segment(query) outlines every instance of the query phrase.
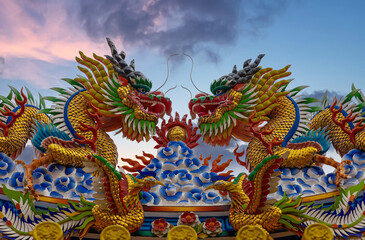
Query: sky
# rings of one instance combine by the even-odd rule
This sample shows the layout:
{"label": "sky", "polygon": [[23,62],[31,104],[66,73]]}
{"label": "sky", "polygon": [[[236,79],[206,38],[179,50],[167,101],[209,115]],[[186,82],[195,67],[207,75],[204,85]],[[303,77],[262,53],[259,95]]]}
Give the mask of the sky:
{"label": "sky", "polygon": [[[343,96],[350,91],[352,82],[358,88],[363,88],[362,78],[365,74],[365,29],[362,25],[365,21],[365,2],[360,0],[347,1],[331,0],[318,1],[314,0],[231,0],[227,1],[219,0],[147,0],[143,1],[125,0],[120,1],[110,0],[51,1],[37,0],[0,0],[0,95],[7,95],[9,91],[8,84],[19,89],[25,85],[34,93],[38,92],[44,95],[56,95],[49,87],[68,87],[62,78],[75,78],[79,73],[75,59],[80,50],[89,56],[93,53],[100,55],[111,54],[105,39],[111,38],[119,51],[126,51],[128,60],[135,59],[136,70],[143,72],[153,83],[152,89],[157,89],[165,81],[167,73],[166,61],[170,54],[180,53],[169,60],[169,79],[161,90],[165,92],[172,87],[178,86],[166,94],[173,101],[173,112],[178,111],[180,115],[187,114],[190,93],[181,87],[189,88],[193,95],[199,93],[190,81],[191,60],[181,54],[189,54],[193,59],[192,80],[201,91],[208,92],[211,81],[231,72],[235,63],[240,68],[245,60],[250,58],[254,59],[261,53],[266,54],[260,64],[264,67],[280,68],[290,64],[294,81],[289,85],[293,88],[302,85],[309,85],[302,95],[321,97],[326,89],[333,95]],[[132,157],[136,154],[140,155],[143,149],[148,152],[155,153],[153,141],[138,144],[124,139],[119,135],[113,137],[117,145],[120,157]],[[224,154],[229,158],[231,149],[236,144],[233,140],[229,148],[209,148],[213,155]],[[207,152],[207,145],[200,145],[196,151]]]}

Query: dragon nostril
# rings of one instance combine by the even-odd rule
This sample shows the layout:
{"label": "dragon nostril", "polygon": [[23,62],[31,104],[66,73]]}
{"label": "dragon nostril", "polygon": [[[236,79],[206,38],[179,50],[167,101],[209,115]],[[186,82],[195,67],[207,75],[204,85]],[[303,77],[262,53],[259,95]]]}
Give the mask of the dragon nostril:
{"label": "dragon nostril", "polygon": [[208,95],[204,93],[200,93],[196,95],[195,98],[204,97],[202,96],[206,96]]}
{"label": "dragon nostril", "polygon": [[155,91],[153,94],[157,96],[164,96],[164,93],[160,91]]}

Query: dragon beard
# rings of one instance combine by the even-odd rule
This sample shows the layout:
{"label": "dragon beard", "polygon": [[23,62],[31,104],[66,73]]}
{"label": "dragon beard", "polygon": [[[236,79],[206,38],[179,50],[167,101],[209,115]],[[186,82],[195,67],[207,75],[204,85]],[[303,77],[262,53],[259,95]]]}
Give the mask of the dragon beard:
{"label": "dragon beard", "polygon": [[124,106],[124,108],[112,115],[106,115],[102,117],[103,129],[107,131],[113,131],[117,130],[116,134],[122,132],[123,136],[131,140],[142,141],[144,138],[147,142],[155,132],[155,128],[159,118],[163,118],[165,114],[171,115],[171,101],[167,98],[165,98],[161,92],[153,94],[146,94],[140,93],[135,90],[130,85],[122,86],[118,89],[118,94]]}
{"label": "dragon beard", "polygon": [[[188,103],[192,118],[199,117],[199,123],[200,133],[203,137],[205,142],[214,145],[228,145],[233,136],[247,142],[252,138],[251,127],[257,130],[262,122],[269,120],[268,113],[278,106],[277,99],[290,93],[285,91],[285,87],[291,80],[278,80],[289,75],[292,73],[286,71],[291,67],[289,65],[276,71],[269,68],[262,69],[255,74],[249,82],[245,83],[237,84],[221,95],[217,96],[211,96],[204,94],[199,94]],[[255,126],[248,123],[251,116]]]}
{"label": "dragon beard", "polygon": [[228,145],[232,137],[232,135],[244,141],[249,141],[253,136],[249,129],[248,118],[253,111],[253,104],[255,101],[254,97],[245,103],[247,104],[242,104],[243,98],[247,96],[241,92],[232,89],[223,95],[215,97],[201,96],[198,98],[190,101],[189,106],[193,119],[198,115],[199,119],[198,125],[205,142],[214,145]]}

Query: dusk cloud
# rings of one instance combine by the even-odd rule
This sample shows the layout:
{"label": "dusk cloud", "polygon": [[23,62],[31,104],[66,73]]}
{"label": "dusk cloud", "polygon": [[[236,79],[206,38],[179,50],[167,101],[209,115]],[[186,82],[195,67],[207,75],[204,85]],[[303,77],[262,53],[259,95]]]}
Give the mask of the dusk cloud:
{"label": "dusk cloud", "polygon": [[[111,37],[116,44],[119,50],[131,48],[135,50],[146,50],[165,55],[183,51],[190,54],[203,52],[210,61],[215,62],[219,61],[219,48],[236,44],[241,33],[255,35],[268,27],[286,6],[286,0],[273,4],[268,1],[261,1],[257,2],[233,0],[218,0],[214,1],[204,0],[197,1],[191,0],[178,0],[174,1],[162,0],[135,1],[129,0],[115,1],[111,0],[89,1],[50,1],[33,0],[29,1],[0,1],[0,56],[7,59],[7,64],[0,64],[0,73],[3,79],[14,79],[8,64],[12,59],[34,60],[48,62],[56,65],[65,60],[72,62],[80,49],[88,55],[92,53],[109,54],[110,51],[105,41],[105,37]],[[23,71],[23,80],[33,83],[32,73]],[[277,5],[282,6],[279,11]]]}
{"label": "dusk cloud", "polygon": [[90,37],[94,39],[104,38],[105,36],[120,37],[124,44],[145,48],[150,48],[159,50],[166,54],[184,51],[190,53],[202,51],[214,62],[218,59],[217,51],[211,50],[223,45],[230,45],[235,42],[242,31],[255,34],[272,23],[275,15],[279,13],[277,5],[280,5],[281,12],[285,7],[284,0],[273,4],[266,1],[260,1],[254,4],[249,1],[232,0],[228,1],[222,0],[217,1],[203,0],[198,1],[192,0],[183,0],[171,1],[161,0],[139,1],[127,0],[119,1],[107,0],[95,1],[82,0],[79,15],[85,29]]}
{"label": "dusk cloud", "polygon": [[77,23],[74,16],[65,10],[72,7],[65,2],[55,1],[0,1],[0,43],[1,55],[6,58],[11,57],[34,59],[55,63],[59,63],[60,60],[73,60],[80,48],[87,51],[108,50],[105,40],[99,42],[91,41],[87,35]]}

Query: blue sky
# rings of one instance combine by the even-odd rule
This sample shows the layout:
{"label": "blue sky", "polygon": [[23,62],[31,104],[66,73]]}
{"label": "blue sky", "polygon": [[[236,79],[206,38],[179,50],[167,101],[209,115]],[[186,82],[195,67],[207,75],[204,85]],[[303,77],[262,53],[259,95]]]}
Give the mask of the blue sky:
{"label": "blue sky", "polygon": [[[115,1],[110,0],[92,1],[83,0],[79,1],[17,1],[5,0],[0,2],[0,95],[8,95],[8,84],[20,88],[25,85],[34,92],[39,92],[43,95],[55,95],[47,88],[55,86],[67,87],[60,79],[65,77],[72,78],[79,74],[74,58],[80,50],[89,55],[94,52],[100,55],[110,54],[104,37],[110,37],[115,43],[118,49],[127,52],[127,59],[136,61],[136,69],[143,72],[153,83],[153,89],[159,87],[166,78],[166,60],[170,54],[186,52],[194,58],[193,81],[202,91],[209,92],[209,84],[215,79],[230,72],[234,64],[240,67],[246,59],[253,58],[262,53],[267,54],[261,62],[263,67],[280,68],[291,63],[292,77],[296,79],[289,85],[293,88],[300,85],[311,86],[304,91],[308,95],[321,96],[326,89],[340,96],[348,93],[353,82],[358,89],[363,87],[365,44],[364,14],[365,2],[360,0],[350,1],[281,0],[273,1],[260,1],[244,0],[240,1],[178,0],[174,1],[160,0],[135,1],[131,0]],[[187,57],[178,56],[171,59],[169,80],[161,90],[165,91],[177,85],[176,89],[169,92],[167,96],[173,100],[173,110],[183,114],[188,113],[189,92],[180,88],[180,84],[190,89],[195,96],[198,92],[189,81],[191,62]],[[151,143],[135,144],[118,136],[114,138],[118,146],[120,155],[128,157],[141,153],[140,149],[144,148],[153,152]],[[214,149],[214,152],[228,152],[223,149]]]}

